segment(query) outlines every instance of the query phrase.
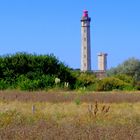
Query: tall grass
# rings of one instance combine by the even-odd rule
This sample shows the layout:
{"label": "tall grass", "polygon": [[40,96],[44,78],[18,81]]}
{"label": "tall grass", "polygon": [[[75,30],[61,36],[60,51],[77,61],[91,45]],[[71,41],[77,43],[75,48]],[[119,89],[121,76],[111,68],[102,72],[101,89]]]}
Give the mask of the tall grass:
{"label": "tall grass", "polygon": [[[13,140],[20,139],[56,139],[69,139],[67,140],[75,139],[73,140],[80,139],[84,139],[88,140],[97,139],[107,139],[107,140],[111,139],[115,140],[120,139],[135,139],[137,140],[140,136],[140,103],[136,103],[132,104],[133,103],[109,104],[101,104],[97,102],[90,104],[86,103],[82,103],[79,105],[75,104],[75,102],[67,103],[58,103],[32,102],[20,102],[16,101],[10,102],[0,101],[0,138],[3,139],[15,139]],[[33,104],[35,108],[34,113],[32,113],[32,108]]]}
{"label": "tall grass", "polygon": [[[15,119],[22,116],[25,120],[25,124],[26,123],[26,119],[24,118],[28,118],[27,123],[29,118],[36,118],[37,120],[44,119],[46,120],[49,119],[60,122],[65,120],[66,122],[71,120],[72,122],[78,119],[85,120],[85,124],[86,123],[86,119],[89,119],[89,114],[91,113],[95,118],[99,119],[104,122],[109,123],[115,124],[119,123],[120,124],[123,120],[123,123],[130,124],[132,123],[130,122],[138,122],[139,124],[140,119],[137,118],[140,116],[140,103],[128,103],[114,104],[116,103],[108,104],[101,104],[96,102],[92,104],[86,103],[82,103],[79,105],[75,104],[75,102],[67,103],[58,103],[52,104],[54,103],[36,102],[37,103],[29,102],[25,103],[16,101],[12,102],[8,102],[2,101],[0,103],[0,118],[6,118],[6,116],[8,116],[12,118],[10,119]],[[34,113],[32,109],[32,108],[34,105]],[[0,119],[1,122],[3,120],[1,119]]]}
{"label": "tall grass", "polygon": [[34,93],[30,92],[24,93],[10,92],[6,92],[0,93],[0,139],[19,140],[48,139],[61,140],[65,139],[70,140],[78,140],[76,139],[85,140],[99,140],[97,139],[106,140],[128,140],[139,140],[140,136],[140,107],[139,94],[94,94],[86,94],[78,95],[75,93],[53,93],[48,94],[44,93]]}

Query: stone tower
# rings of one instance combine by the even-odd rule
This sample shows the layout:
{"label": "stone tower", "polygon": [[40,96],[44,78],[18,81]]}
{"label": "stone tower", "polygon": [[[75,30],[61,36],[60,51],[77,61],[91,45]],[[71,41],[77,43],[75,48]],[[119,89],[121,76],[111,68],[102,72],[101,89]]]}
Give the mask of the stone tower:
{"label": "stone tower", "polygon": [[106,71],[107,69],[107,53],[99,53],[98,56],[98,70],[101,71]]}
{"label": "stone tower", "polygon": [[91,19],[88,15],[88,12],[89,11],[85,10],[84,9],[83,14],[81,21],[81,71],[85,72],[86,71],[91,71],[91,55],[90,40],[90,23]]}

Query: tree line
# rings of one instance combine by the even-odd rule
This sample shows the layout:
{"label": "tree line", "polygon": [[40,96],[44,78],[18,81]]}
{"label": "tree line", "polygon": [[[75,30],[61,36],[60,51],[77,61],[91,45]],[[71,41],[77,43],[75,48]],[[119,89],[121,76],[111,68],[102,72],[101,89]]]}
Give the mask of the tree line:
{"label": "tree line", "polygon": [[46,90],[56,88],[72,90],[82,90],[101,91],[124,90],[139,90],[140,88],[140,60],[133,58],[128,59],[118,66],[107,71],[107,77],[100,79],[92,72],[81,73],[79,70],[75,70],[71,69],[63,63],[57,58],[52,54],[50,55],[41,55],[22,53],[15,53],[17,54],[10,55],[0,56],[0,90],[10,89],[29,90],[31,91],[36,90]]}
{"label": "tree line", "polygon": [[72,75],[68,66],[66,66],[61,62],[53,55],[41,55],[22,53],[17,53],[13,55],[0,56],[0,89],[12,89],[31,90],[35,90],[42,89],[53,88],[55,85],[55,78],[60,78],[61,80],[61,85],[65,83],[65,82],[69,82],[70,88],[72,89],[74,85],[75,81],[75,79]]}

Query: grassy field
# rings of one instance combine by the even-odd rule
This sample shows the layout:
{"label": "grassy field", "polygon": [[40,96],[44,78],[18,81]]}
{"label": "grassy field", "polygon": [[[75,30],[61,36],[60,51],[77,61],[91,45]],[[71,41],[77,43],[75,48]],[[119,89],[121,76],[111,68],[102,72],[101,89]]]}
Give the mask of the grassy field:
{"label": "grassy field", "polygon": [[30,92],[8,91],[1,91],[0,94],[0,139],[5,140],[44,140],[140,140],[140,92],[132,93],[120,93],[116,92],[112,93],[94,93],[72,92],[60,92],[56,93],[36,92]]}

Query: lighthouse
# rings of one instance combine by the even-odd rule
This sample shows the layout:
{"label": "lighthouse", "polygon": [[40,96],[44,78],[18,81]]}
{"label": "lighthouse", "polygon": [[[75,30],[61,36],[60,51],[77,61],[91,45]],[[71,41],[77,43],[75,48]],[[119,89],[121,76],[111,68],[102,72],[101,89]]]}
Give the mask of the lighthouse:
{"label": "lighthouse", "polygon": [[82,72],[91,71],[91,49],[90,44],[91,46],[90,39],[90,25],[91,19],[88,15],[88,11],[86,10],[84,10],[83,13],[81,20],[81,70]]}

